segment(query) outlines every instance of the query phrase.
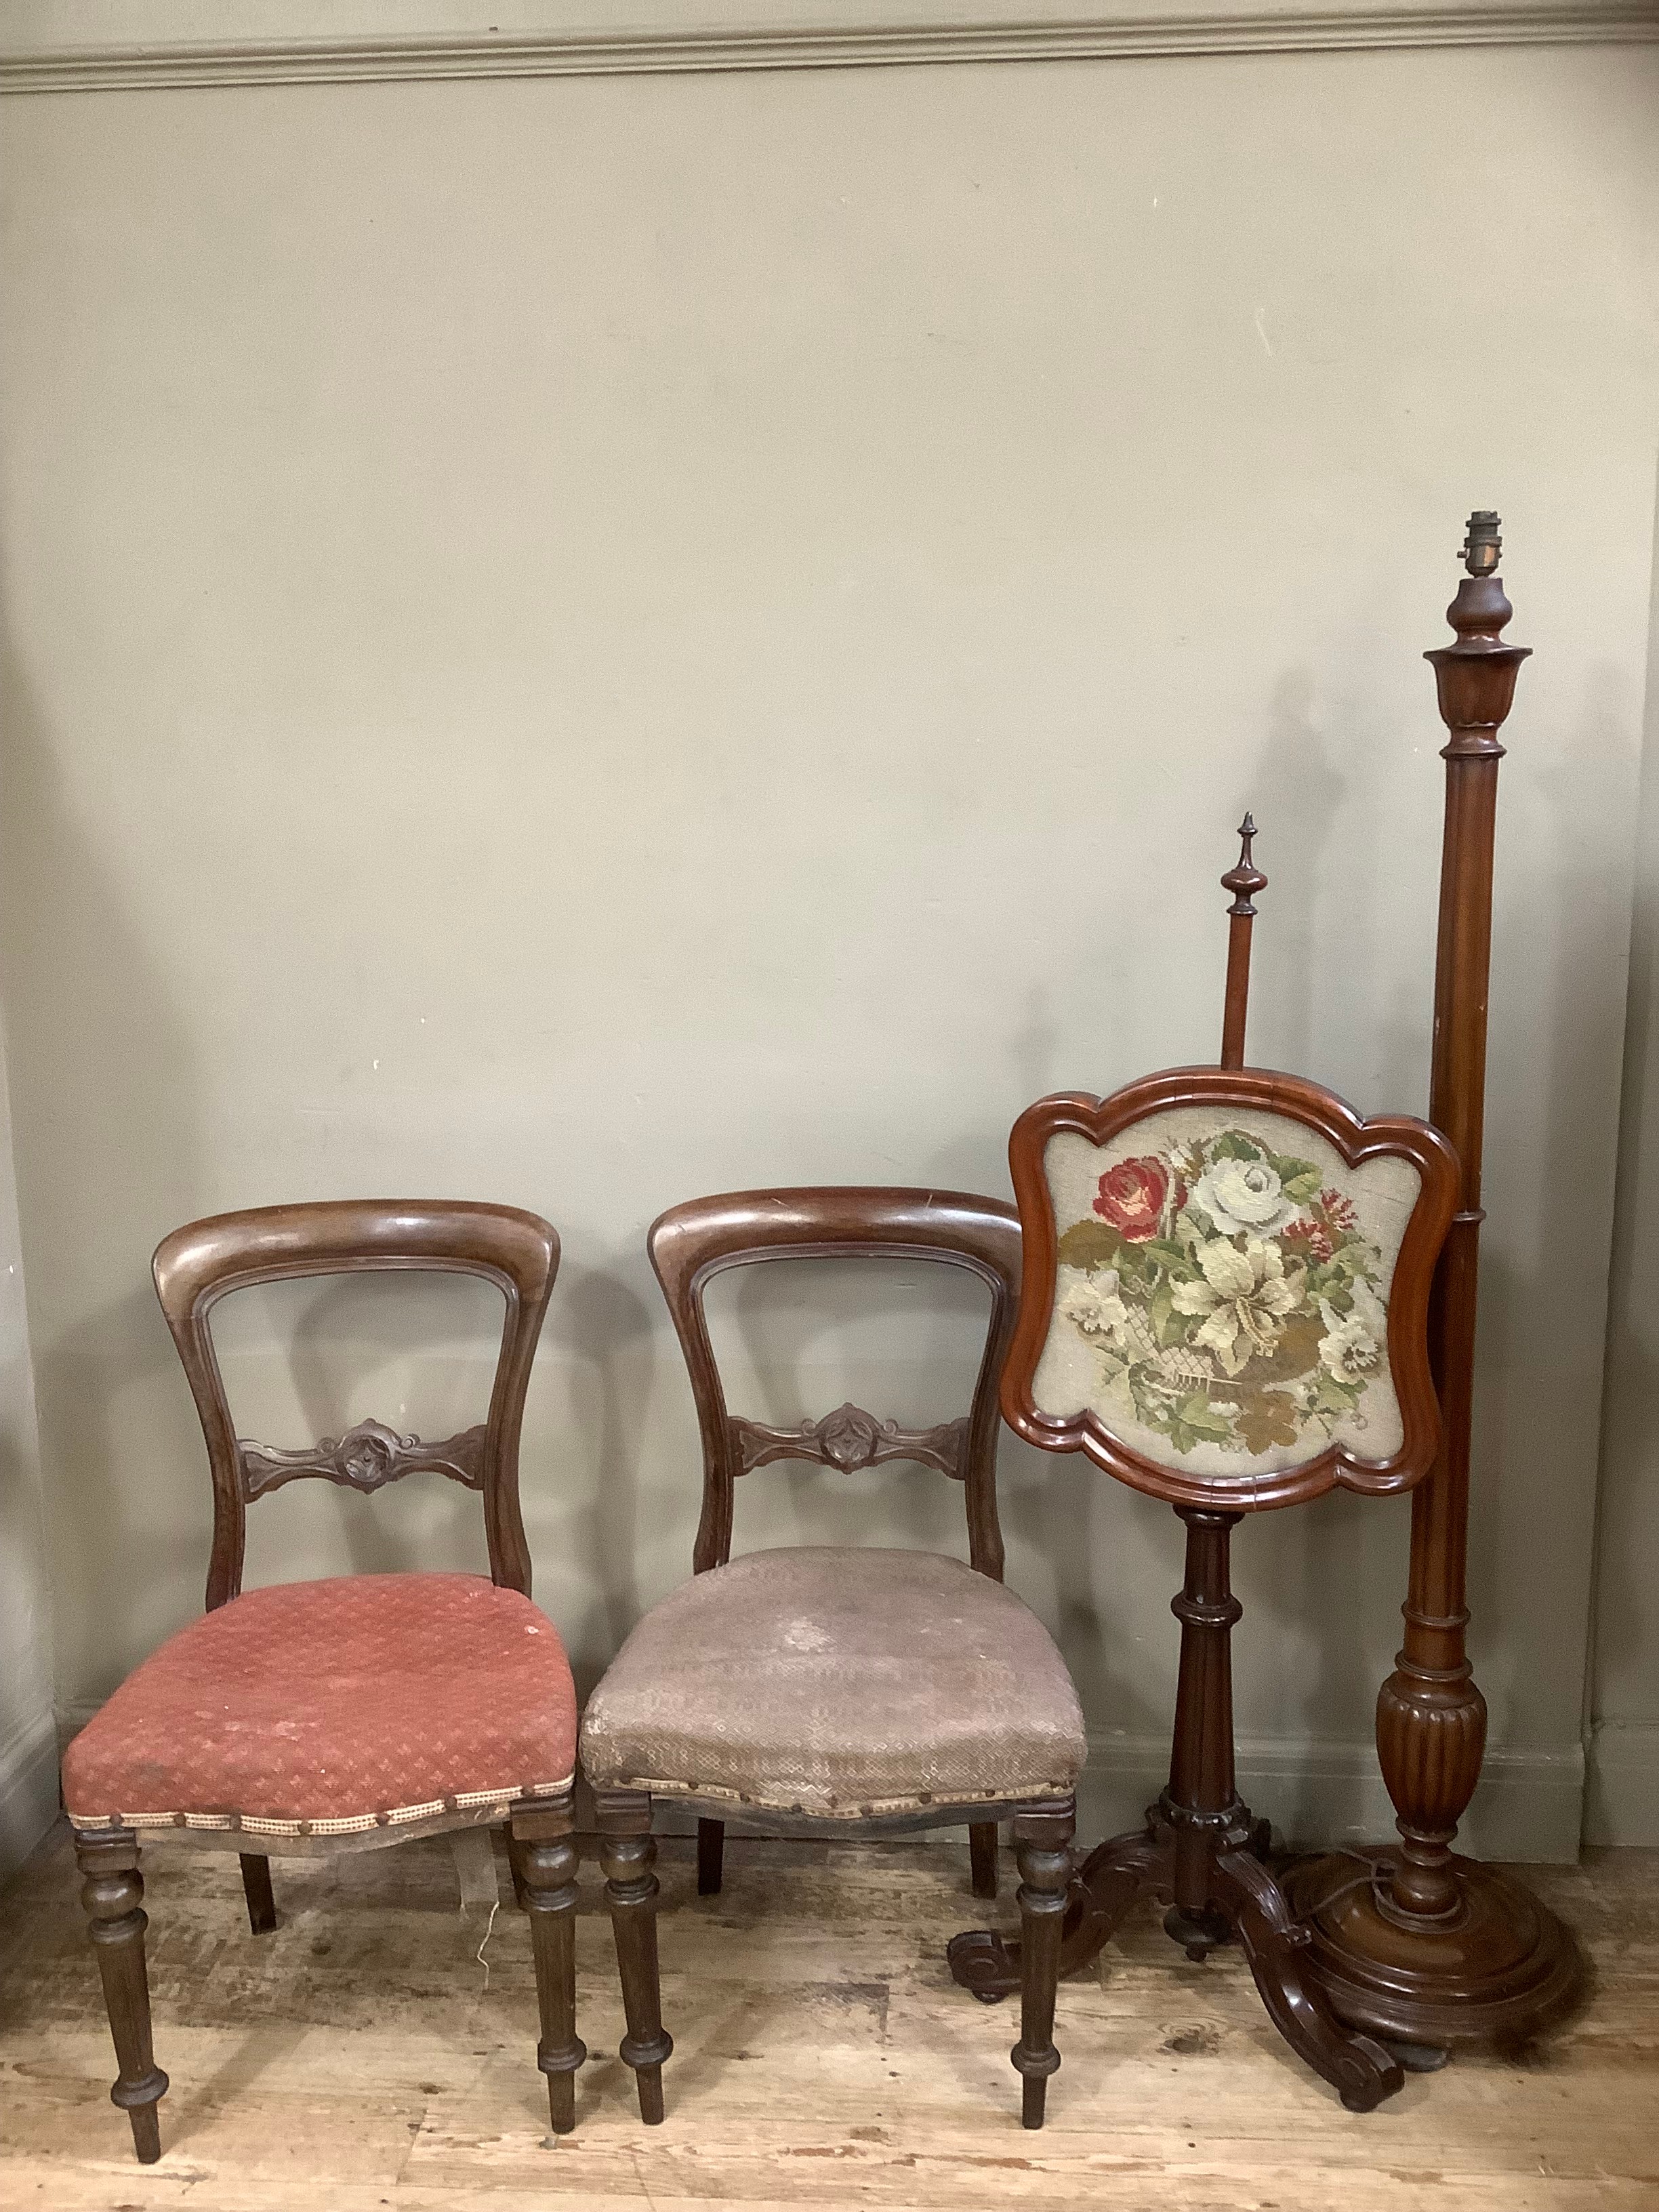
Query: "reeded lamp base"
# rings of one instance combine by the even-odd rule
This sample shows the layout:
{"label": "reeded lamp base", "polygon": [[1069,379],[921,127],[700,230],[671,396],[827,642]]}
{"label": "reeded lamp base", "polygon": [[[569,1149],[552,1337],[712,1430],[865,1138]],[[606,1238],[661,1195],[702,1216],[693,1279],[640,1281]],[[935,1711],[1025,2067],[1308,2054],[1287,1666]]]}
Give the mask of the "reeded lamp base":
{"label": "reeded lamp base", "polygon": [[1583,1991],[1583,1963],[1570,1932],[1514,1877],[1474,1860],[1454,1857],[1463,1908],[1455,1919],[1437,1929],[1404,1924],[1386,1904],[1385,1876],[1395,1852],[1379,1849],[1303,1860],[1290,1869],[1283,1882],[1292,1912],[1310,1934],[1304,1965],[1340,2020],[1386,2042],[1448,2050],[1456,2045],[1519,2045],[1565,2014]]}

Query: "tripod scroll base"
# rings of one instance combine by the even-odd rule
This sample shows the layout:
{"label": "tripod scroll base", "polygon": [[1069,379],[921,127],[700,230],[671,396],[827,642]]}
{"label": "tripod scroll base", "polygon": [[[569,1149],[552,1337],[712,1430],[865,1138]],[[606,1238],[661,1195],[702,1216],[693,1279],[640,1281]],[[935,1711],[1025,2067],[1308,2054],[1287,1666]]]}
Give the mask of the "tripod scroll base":
{"label": "tripod scroll base", "polygon": [[1388,2041],[1448,2052],[1455,2045],[1516,2048],[1564,2017],[1583,1992],[1583,1964],[1570,1933],[1518,1881],[1482,1863],[1454,1856],[1461,1902],[1457,1915],[1441,1927],[1419,1928],[1389,1905],[1387,1882],[1395,1853],[1382,1849],[1304,1859],[1288,1871],[1285,1887],[1292,1909],[1310,1933],[1305,1968],[1334,2013],[1350,2026]]}
{"label": "tripod scroll base", "polygon": [[[1201,1959],[1218,1942],[1237,1938],[1264,2003],[1279,2033],[1308,2065],[1336,2088],[1348,2110],[1367,2112],[1404,2085],[1401,2064],[1377,2041],[1340,2025],[1308,1970],[1310,1937],[1257,1850],[1262,1831],[1237,1799],[1226,1814],[1194,1816],[1170,1802],[1168,1792],[1149,1813],[1146,1828],[1102,1843],[1074,1874],[1061,1934],[1060,1975],[1074,1973],[1095,1960],[1139,1896],[1149,1892],[1167,1904],[1176,1898],[1178,1855],[1188,1878],[1198,1863],[1202,1893],[1175,1905],[1165,1925],[1193,1959]],[[958,1933],[947,1947],[952,1978],[983,2002],[993,2002],[1020,1988],[1019,1945],[990,1930]]]}

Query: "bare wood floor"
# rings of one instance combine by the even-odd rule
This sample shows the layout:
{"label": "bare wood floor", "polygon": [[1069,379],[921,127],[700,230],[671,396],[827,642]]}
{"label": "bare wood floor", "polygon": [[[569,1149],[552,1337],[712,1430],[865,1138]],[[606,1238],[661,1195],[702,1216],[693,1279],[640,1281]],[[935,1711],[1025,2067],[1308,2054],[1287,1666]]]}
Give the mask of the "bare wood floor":
{"label": "bare wood floor", "polygon": [[585,2207],[949,2206],[1088,2203],[1146,2212],[1397,2212],[1428,2205],[1469,2212],[1655,2212],[1659,2206],[1659,1852],[1600,1853],[1578,1869],[1530,1869],[1528,1877],[1577,1929],[1593,1961],[1596,1994],[1578,2020],[1522,2062],[1465,2057],[1362,2118],[1293,2060],[1268,2026],[1236,1951],[1190,1966],[1146,1910],[1107,1953],[1106,1972],[1062,1985],[1057,2033],[1064,2057],[1042,2135],[1020,2129],[1011,2007],[983,2008],[949,1984],[942,1945],[957,1927],[1013,1913],[1010,1863],[998,1905],[979,1908],[968,1892],[965,1838],[891,1847],[730,1843],[725,1895],[698,1900],[688,1843],[662,1846],[664,2013],[676,2040],[664,2127],[642,2130],[617,2048],[621,2012],[597,1875],[585,1867],[579,1945],[580,2027],[594,2055],[579,2079],[578,2133],[553,2148],[546,2137],[527,1928],[516,1911],[501,1911],[480,1967],[481,1918],[459,1918],[453,1869],[442,1840],[337,1862],[275,1863],[280,1927],[259,1941],[247,1932],[235,1863],[158,1847],[146,1854],[157,2057],[171,2074],[159,2166],[133,2163],[126,2120],[107,2100],[112,2065],[66,1835],[59,1832],[0,1898],[0,2206],[63,2211],[445,2212],[465,2204],[516,2212],[562,2198]]}

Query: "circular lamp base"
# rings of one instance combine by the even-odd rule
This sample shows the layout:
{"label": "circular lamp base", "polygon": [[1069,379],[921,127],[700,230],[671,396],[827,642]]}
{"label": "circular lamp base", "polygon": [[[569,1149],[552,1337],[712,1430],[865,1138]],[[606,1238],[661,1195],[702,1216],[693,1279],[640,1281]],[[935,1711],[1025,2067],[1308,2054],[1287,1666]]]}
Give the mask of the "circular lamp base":
{"label": "circular lamp base", "polygon": [[1336,1853],[1298,1862],[1283,1882],[1292,1911],[1310,1933],[1304,1966],[1342,2021],[1388,2042],[1445,2050],[1457,2045],[1519,2045],[1568,2010],[1582,1989],[1583,1965],[1569,1930],[1519,1882],[1481,1862],[1454,1858],[1462,1905],[1455,1917],[1436,1927],[1408,1923],[1388,1905],[1384,1881],[1395,1852],[1380,1849],[1363,1855]]}

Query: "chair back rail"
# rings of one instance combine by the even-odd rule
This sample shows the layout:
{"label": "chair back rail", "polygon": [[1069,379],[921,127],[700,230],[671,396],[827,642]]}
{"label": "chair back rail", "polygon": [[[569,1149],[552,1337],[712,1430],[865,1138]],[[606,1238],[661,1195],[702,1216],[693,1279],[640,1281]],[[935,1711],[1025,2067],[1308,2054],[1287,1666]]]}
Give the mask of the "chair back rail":
{"label": "chair back rail", "polygon": [[[214,1485],[214,1530],[206,1595],[210,1611],[240,1594],[245,1553],[246,1508],[254,1499],[292,1480],[316,1477],[367,1492],[420,1469],[439,1471],[481,1494],[492,1579],[529,1595],[531,1567],[519,1500],[518,1448],[530,1368],[559,1261],[559,1237],[547,1221],[517,1208],[460,1200],[341,1200],[300,1203],[229,1212],[187,1224],[162,1240],[153,1259],[155,1285],[201,1419]],[[435,1443],[403,1435],[372,1419],[297,1451],[279,1451],[238,1438],[212,1336],[211,1311],[221,1298],[239,1288],[306,1277],[401,1270],[472,1275],[495,1284],[504,1300],[502,1332],[487,1419],[480,1425]]]}
{"label": "chair back rail", "polygon": [[[726,1563],[730,1555],[736,1480],[759,1466],[788,1457],[847,1468],[908,1459],[933,1467],[963,1482],[971,1565],[996,1580],[1005,1565],[995,1491],[999,1381],[1014,1325],[1020,1282],[1020,1233],[1015,1208],[996,1199],[951,1191],[873,1187],[811,1187],[726,1194],[687,1201],[662,1213],[648,1232],[649,1252],[687,1363],[698,1416],[704,1462],[703,1503],[692,1564],[696,1573]],[[729,1413],[703,1303],[708,1283],[727,1269],[788,1258],[897,1258],[956,1267],[976,1275],[991,1293],[984,1349],[968,1415],[929,1429],[903,1429],[849,1404],[794,1428],[776,1428]]]}

